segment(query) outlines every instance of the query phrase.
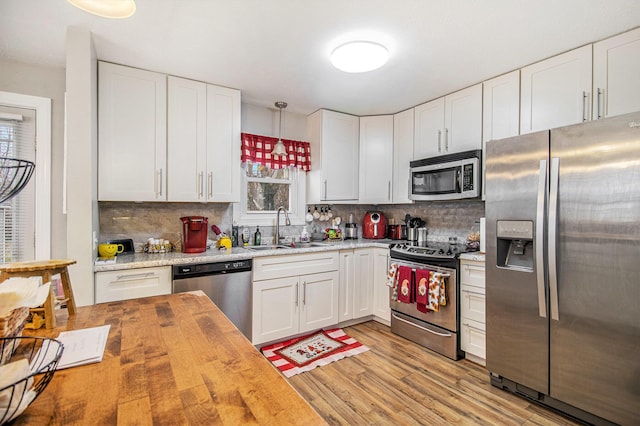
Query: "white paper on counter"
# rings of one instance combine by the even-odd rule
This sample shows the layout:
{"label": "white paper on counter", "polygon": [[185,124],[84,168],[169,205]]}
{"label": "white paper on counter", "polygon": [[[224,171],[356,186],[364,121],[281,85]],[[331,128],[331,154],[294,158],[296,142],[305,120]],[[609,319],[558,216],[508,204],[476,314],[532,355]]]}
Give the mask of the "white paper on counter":
{"label": "white paper on counter", "polygon": [[61,332],[56,339],[64,345],[64,348],[57,370],[92,363],[101,362],[108,337],[110,325],[106,325],[97,327]]}

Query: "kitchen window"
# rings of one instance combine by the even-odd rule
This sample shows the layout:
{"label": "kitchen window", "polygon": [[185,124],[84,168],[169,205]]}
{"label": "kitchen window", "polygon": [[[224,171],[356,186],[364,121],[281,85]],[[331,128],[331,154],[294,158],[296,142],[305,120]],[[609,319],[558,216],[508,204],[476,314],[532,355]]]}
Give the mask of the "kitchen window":
{"label": "kitchen window", "polygon": [[282,140],[287,150],[287,155],[272,155],[273,146],[277,143],[277,138],[242,133],[242,161],[241,202],[234,206],[234,221],[240,225],[253,226],[274,226],[278,207],[283,206],[287,209],[292,224],[304,225],[304,201],[306,197],[306,172],[310,167],[310,148],[307,142],[287,140]]}

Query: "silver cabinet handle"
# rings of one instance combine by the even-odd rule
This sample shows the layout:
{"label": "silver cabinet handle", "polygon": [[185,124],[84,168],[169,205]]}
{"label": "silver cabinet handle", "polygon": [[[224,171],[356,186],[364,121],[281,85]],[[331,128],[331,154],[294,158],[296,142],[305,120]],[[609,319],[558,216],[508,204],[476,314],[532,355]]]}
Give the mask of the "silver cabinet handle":
{"label": "silver cabinet handle", "polygon": [[559,158],[551,158],[550,182],[549,219],[548,244],[549,284],[550,296],[551,320],[559,320],[558,295],[557,264],[557,209],[559,178]]}
{"label": "silver cabinet handle", "polygon": [[304,281],[303,284],[303,301],[302,299],[303,305],[306,305],[306,281]]}
{"label": "silver cabinet handle", "polygon": [[391,181],[388,181],[388,201],[391,201]]}
{"label": "silver cabinet handle", "polygon": [[597,88],[597,119],[603,118],[602,117],[602,110],[604,110],[604,108],[601,109],[601,103],[603,99],[603,89]]}
{"label": "silver cabinet handle", "polygon": [[299,285],[300,284],[296,283],[296,307],[300,306],[299,305]]}
{"label": "silver cabinet handle", "polygon": [[441,147],[441,132],[442,134],[441,130],[438,130],[438,152],[442,152]]}
{"label": "silver cabinet handle", "polygon": [[583,108],[582,121],[585,122],[587,121],[587,103],[588,95],[586,91],[583,91],[582,97],[583,102],[582,103]]}
{"label": "silver cabinet handle", "polygon": [[474,330],[479,331],[484,333],[485,331],[479,328],[474,326],[469,323],[464,322],[462,325]]}
{"label": "silver cabinet handle", "polygon": [[325,179],[324,182],[324,192],[323,199],[326,199],[327,197],[327,179]]}
{"label": "silver cabinet handle", "polygon": [[448,152],[448,128],[445,128],[445,139],[444,137],[445,143],[445,152]]}
{"label": "silver cabinet handle", "polygon": [[209,172],[207,181],[208,195],[208,196],[210,200],[213,196],[213,179],[212,172]]}
{"label": "silver cabinet handle", "polygon": [[198,190],[199,198],[202,198],[204,194],[203,192],[204,188],[204,173],[202,170],[199,174],[199,188]]}
{"label": "silver cabinet handle", "polygon": [[538,298],[539,316],[546,319],[545,275],[544,272],[544,252],[545,222],[545,214],[547,198],[547,160],[540,160],[539,178],[537,198],[536,229],[536,248],[535,252],[536,258],[537,288]]}
{"label": "silver cabinet handle", "polygon": [[162,196],[163,194],[163,170],[161,167],[158,172],[158,186],[159,190],[158,192],[158,196]]}
{"label": "silver cabinet handle", "polygon": [[156,274],[152,272],[148,273],[141,273],[131,274],[119,275],[116,277],[117,281],[129,281],[142,279],[150,277],[152,277]]}
{"label": "silver cabinet handle", "polygon": [[392,314],[393,318],[412,326],[431,333],[442,337],[452,337],[452,334],[448,333],[440,333],[421,326],[417,324],[415,324],[402,318],[397,316],[396,314]]}

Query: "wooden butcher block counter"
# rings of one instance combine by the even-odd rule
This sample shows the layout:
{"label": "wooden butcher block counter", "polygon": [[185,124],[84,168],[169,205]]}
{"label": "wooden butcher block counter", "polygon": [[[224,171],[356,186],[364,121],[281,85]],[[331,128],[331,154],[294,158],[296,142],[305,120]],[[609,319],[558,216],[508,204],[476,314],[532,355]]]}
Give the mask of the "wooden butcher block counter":
{"label": "wooden butcher block counter", "polygon": [[76,317],[58,316],[58,327],[51,330],[39,329],[35,335],[53,337],[62,331],[111,324],[109,337],[102,362],[57,371],[48,387],[14,423],[36,425],[88,425],[134,424],[139,425],[290,424],[313,425],[326,423],[280,374],[201,291],[79,307]]}

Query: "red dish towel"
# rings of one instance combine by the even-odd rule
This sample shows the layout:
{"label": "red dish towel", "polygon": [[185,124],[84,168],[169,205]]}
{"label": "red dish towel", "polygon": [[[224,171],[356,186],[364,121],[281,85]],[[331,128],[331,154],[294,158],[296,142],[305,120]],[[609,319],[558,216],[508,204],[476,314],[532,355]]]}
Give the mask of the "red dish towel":
{"label": "red dish towel", "polygon": [[416,296],[416,301],[418,310],[422,312],[426,312],[426,307],[428,304],[429,278],[430,271],[423,269],[416,269],[415,274]]}
{"label": "red dish towel", "polygon": [[398,292],[397,301],[405,303],[412,303],[412,297],[413,293],[412,288],[412,268],[404,266],[398,266]]}

